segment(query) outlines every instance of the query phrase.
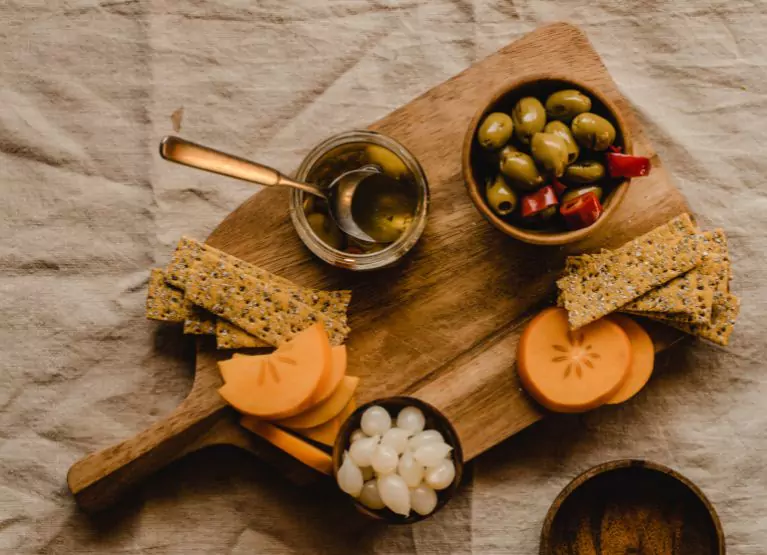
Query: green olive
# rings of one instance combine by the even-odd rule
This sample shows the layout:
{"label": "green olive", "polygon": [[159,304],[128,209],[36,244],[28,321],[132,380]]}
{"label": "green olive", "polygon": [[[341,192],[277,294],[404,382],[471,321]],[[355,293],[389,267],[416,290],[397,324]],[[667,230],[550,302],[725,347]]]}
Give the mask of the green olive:
{"label": "green olive", "polygon": [[582,184],[594,183],[604,178],[607,173],[603,164],[594,160],[584,160],[570,165],[566,170],[564,176],[566,180],[573,183]]}
{"label": "green olive", "polygon": [[343,244],[343,235],[341,231],[335,224],[329,216],[319,212],[315,212],[307,216],[308,223],[314,232],[320,240],[335,249],[340,249]]}
{"label": "green olive", "polygon": [[567,146],[563,138],[557,134],[549,133],[537,133],[532,137],[531,146],[532,155],[535,161],[544,171],[557,177],[562,176],[567,165],[568,157],[568,151]]}
{"label": "green olive", "polygon": [[583,187],[568,189],[564,194],[561,199],[561,203],[563,204],[580,196],[590,193],[594,193],[597,199],[601,201],[603,191],[601,187],[592,185]]}
{"label": "green olive", "polygon": [[560,121],[550,121],[544,128],[544,132],[554,134],[560,136],[565,142],[567,148],[568,156],[567,164],[571,164],[577,160],[580,150],[568,126]]}
{"label": "green olive", "polygon": [[495,112],[488,115],[481,124],[477,133],[477,138],[480,145],[487,150],[498,150],[505,146],[511,137],[513,132],[513,123],[511,117],[505,113]]}
{"label": "green olive", "polygon": [[529,144],[531,139],[534,134],[542,131],[546,122],[546,115],[544,107],[538,99],[533,97],[526,97],[519,100],[514,107],[512,113],[512,118],[514,126],[514,130],[517,137],[523,144]]}
{"label": "green olive", "polygon": [[384,174],[396,179],[400,179],[408,175],[409,171],[404,162],[394,153],[388,149],[379,145],[370,144],[365,149],[365,157],[368,162],[378,165],[382,170]]}
{"label": "green olive", "polygon": [[494,179],[488,179],[486,186],[486,195],[488,203],[493,211],[500,216],[506,216],[512,213],[515,209],[518,203],[518,199],[517,195],[507,182],[503,175],[498,174]]}
{"label": "green olive", "polygon": [[548,118],[565,121],[569,121],[579,114],[590,111],[592,103],[590,98],[577,90],[570,89],[555,92],[548,97],[545,104],[546,113]]}
{"label": "green olive", "polygon": [[528,154],[518,151],[510,149],[505,149],[502,154],[500,161],[500,171],[510,180],[512,184],[524,191],[532,191],[542,185],[543,180],[533,160]]}
{"label": "green olive", "polygon": [[616,133],[614,126],[606,119],[596,114],[589,112],[585,112],[580,114],[574,118],[571,124],[571,129],[574,137],[578,142],[583,147],[598,151],[604,151],[611,145],[615,139]]}

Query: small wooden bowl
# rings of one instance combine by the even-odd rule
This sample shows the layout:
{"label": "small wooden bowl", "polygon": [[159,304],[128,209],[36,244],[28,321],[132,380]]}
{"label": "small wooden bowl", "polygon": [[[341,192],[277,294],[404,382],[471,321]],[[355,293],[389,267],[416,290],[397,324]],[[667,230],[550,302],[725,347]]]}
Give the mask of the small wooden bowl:
{"label": "small wooden bowl", "polygon": [[542,529],[540,555],[613,553],[627,554],[662,553],[666,555],[725,555],[725,541],[720,521],[712,505],[698,487],[685,477],[662,465],[640,460],[617,460],[594,467],[572,481],[558,496],[548,512]]}
{"label": "small wooden bowl", "polygon": [[533,96],[543,101],[550,93],[564,89],[578,89],[592,99],[592,111],[611,121],[616,129],[615,145],[622,147],[625,153],[633,153],[631,136],[623,117],[612,102],[598,90],[578,80],[568,77],[545,74],[527,77],[514,81],[495,93],[487,103],[479,110],[471,121],[464,139],[462,155],[463,176],[469,196],[482,215],[496,227],[508,235],[527,243],[543,245],[561,245],[578,241],[593,233],[609,218],[624,198],[630,180],[625,178],[612,180],[610,192],[603,201],[603,215],[589,227],[572,231],[533,230],[515,225],[495,214],[486,202],[484,191],[486,179],[497,172],[489,171],[492,167],[487,154],[475,139],[480,124],[487,114],[497,111],[510,113],[517,100],[527,96]]}
{"label": "small wooden bowl", "polygon": [[375,519],[385,521],[392,524],[411,524],[426,519],[441,509],[455,494],[458,488],[462,477],[464,461],[460,441],[454,428],[448,419],[437,409],[428,403],[412,397],[398,396],[379,399],[365,404],[359,407],[355,411],[341,426],[333,450],[333,472],[335,478],[343,460],[343,452],[348,449],[350,436],[355,430],[359,429],[362,415],[371,406],[377,405],[386,409],[392,416],[392,420],[396,422],[396,417],[400,410],[409,406],[414,406],[422,410],[426,418],[425,429],[434,429],[440,432],[447,443],[454,448],[451,453],[455,468],[455,477],[452,484],[446,489],[437,491],[438,501],[434,511],[428,515],[420,515],[413,510],[407,518],[397,514],[386,508],[379,510],[371,510],[355,499],[348,496],[360,513]]}

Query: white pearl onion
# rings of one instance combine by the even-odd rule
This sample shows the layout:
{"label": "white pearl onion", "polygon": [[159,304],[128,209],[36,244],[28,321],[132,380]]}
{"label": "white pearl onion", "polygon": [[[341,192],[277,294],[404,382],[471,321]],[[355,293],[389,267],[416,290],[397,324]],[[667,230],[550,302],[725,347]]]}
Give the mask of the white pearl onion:
{"label": "white pearl onion", "polygon": [[354,497],[359,497],[363,486],[363,479],[361,470],[355,465],[350,457],[345,453],[343,462],[337,473],[337,481],[341,490]]}
{"label": "white pearl onion", "polygon": [[409,430],[415,433],[423,430],[425,425],[425,418],[423,413],[418,407],[410,406],[401,410],[397,418],[397,427]]}
{"label": "white pearl onion", "polygon": [[410,488],[415,487],[421,483],[424,475],[424,466],[417,462],[411,451],[406,451],[400,458],[398,466],[398,473]]}
{"label": "white pearl onion", "polygon": [[360,467],[366,467],[371,465],[372,457],[379,442],[379,436],[373,436],[364,438],[352,443],[349,449],[349,456],[356,465]]}
{"label": "white pearl onion", "polygon": [[412,509],[419,514],[424,516],[429,514],[434,511],[438,500],[436,492],[432,488],[422,484],[410,490],[410,501]]}
{"label": "white pearl onion", "polygon": [[365,482],[362,489],[358,500],[365,506],[370,509],[375,510],[383,509],[386,506],[380,496],[376,480],[370,480]]}
{"label": "white pearl onion", "polygon": [[442,461],[439,465],[426,469],[425,478],[425,482],[430,486],[436,490],[441,490],[447,488],[453,481],[455,477],[455,467],[452,461],[448,459]]}
{"label": "white pearl onion", "polygon": [[414,451],[424,445],[431,443],[444,443],[444,439],[441,433],[436,430],[425,430],[416,434],[409,439],[409,448]]}
{"label": "white pearl onion", "polygon": [[369,436],[378,435],[382,435],[391,428],[392,420],[387,410],[382,407],[376,405],[369,408],[364,412],[361,418],[361,428],[363,432]]}
{"label": "white pearl onion", "polygon": [[368,437],[361,429],[356,429],[350,436],[350,443],[353,443],[361,439]]}
{"label": "white pearl onion", "polygon": [[398,454],[402,454],[408,446],[408,439],[412,433],[411,431],[400,428],[391,428],[385,433],[381,439],[381,444],[391,446]]}
{"label": "white pearl onion", "polygon": [[450,446],[444,443],[429,443],[417,449],[414,453],[414,457],[418,462],[427,467],[433,467],[439,465],[442,460],[448,455],[452,449]]}
{"label": "white pearl onion", "polygon": [[388,474],[377,479],[378,491],[385,505],[394,512],[404,516],[408,516],[410,512],[410,496],[408,487],[402,478],[396,474]]}
{"label": "white pearl onion", "polygon": [[375,450],[372,456],[372,466],[374,471],[379,475],[383,475],[392,473],[396,470],[399,458],[396,452],[392,447],[385,445],[378,445]]}

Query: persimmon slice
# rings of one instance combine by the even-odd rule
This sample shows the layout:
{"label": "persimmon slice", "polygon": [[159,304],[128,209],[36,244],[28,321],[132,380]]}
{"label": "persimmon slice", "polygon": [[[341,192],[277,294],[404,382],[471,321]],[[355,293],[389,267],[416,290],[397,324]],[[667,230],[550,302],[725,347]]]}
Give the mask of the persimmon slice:
{"label": "persimmon slice", "polygon": [[333,446],[340,430],[341,426],[345,421],[356,409],[356,403],[353,397],[343,410],[337,416],[325,423],[315,427],[303,429],[297,429],[295,432],[304,437],[331,447]]}
{"label": "persimmon slice", "polygon": [[624,315],[618,314],[612,314],[606,318],[619,325],[628,336],[632,349],[632,359],[627,379],[618,391],[605,402],[609,404],[619,404],[631,398],[644,388],[653,373],[655,354],[654,345],[648,333],[634,320]]}
{"label": "persimmon slice", "polygon": [[268,359],[269,355],[247,355],[235,353],[231,359],[218,362],[218,367],[224,381],[226,383],[232,380],[236,374],[243,372],[251,372],[253,368],[258,369]]}
{"label": "persimmon slice", "polygon": [[236,371],[231,368],[223,373],[228,380],[218,391],[221,396],[236,409],[242,413],[265,419],[287,418],[305,410],[310,403],[324,375],[330,371],[331,357],[331,349],[327,334],[322,324],[316,324],[299,333],[263,360],[252,361],[247,357],[233,359],[233,363],[241,364]]}
{"label": "persimmon slice", "polygon": [[341,382],[329,398],[325,401],[289,418],[278,420],[277,424],[293,429],[304,429],[318,426],[327,422],[342,412],[352,398],[359,382],[359,378],[351,376],[344,376]]}
{"label": "persimmon slice", "polygon": [[267,422],[245,415],[240,422],[242,426],[266,440],[296,459],[320,472],[330,475],[332,474],[332,458],[327,453],[303,440]]}
{"label": "persimmon slice", "polygon": [[550,308],[543,311],[530,322],[522,334],[518,347],[517,359],[519,376],[523,386],[534,399],[547,409],[558,412],[582,412],[601,406],[617,392],[627,378],[632,356],[631,344],[626,334],[619,325],[606,319],[599,320],[573,331],[569,331],[567,311],[561,308]]}
{"label": "persimmon slice", "polygon": [[327,400],[336,390],[344,377],[346,373],[347,363],[347,354],[345,345],[331,346],[331,364],[327,373],[321,380],[311,402],[318,404]]}

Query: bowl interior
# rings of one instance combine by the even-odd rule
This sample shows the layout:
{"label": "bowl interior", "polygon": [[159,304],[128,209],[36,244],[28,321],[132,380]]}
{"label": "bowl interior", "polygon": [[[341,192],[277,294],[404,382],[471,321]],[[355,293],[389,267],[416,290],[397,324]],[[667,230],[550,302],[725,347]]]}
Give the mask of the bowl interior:
{"label": "bowl interior", "polygon": [[534,96],[543,102],[551,93],[565,89],[576,89],[590,97],[592,101],[591,112],[601,115],[613,123],[616,130],[616,138],[614,144],[629,154],[632,150],[631,141],[623,119],[615,107],[598,91],[582,83],[564,78],[529,78],[512,84],[496,94],[484,110],[476,115],[467,133],[464,175],[471,196],[481,213],[497,227],[508,234],[529,242],[561,244],[577,240],[592,232],[607,217],[624,193],[627,179],[606,179],[599,182],[606,190],[607,194],[602,200],[604,212],[600,220],[588,228],[572,231],[562,231],[554,227],[540,228],[533,228],[525,224],[519,216],[514,215],[508,218],[500,218],[488,206],[484,192],[486,180],[498,174],[497,154],[489,152],[480,146],[476,138],[477,129],[487,114],[498,111],[510,114],[517,101],[526,96]]}
{"label": "bowl interior", "polygon": [[545,520],[541,540],[540,555],[552,555],[560,553],[665,553],[671,555],[724,555],[724,541],[720,523],[712,506],[699,489],[688,480],[672,470],[665,467],[644,461],[625,460],[611,462],[591,470],[580,476],[567,486],[553,504]]}
{"label": "bowl interior", "polygon": [[411,510],[409,517],[404,517],[393,512],[386,508],[379,510],[371,510],[352,497],[348,496],[358,510],[365,515],[394,524],[408,524],[420,521],[436,513],[452,498],[459,486],[462,477],[463,467],[463,455],[460,441],[456,432],[449,420],[436,408],[425,402],[415,398],[402,396],[379,399],[362,405],[342,424],[333,449],[333,468],[335,476],[343,461],[343,452],[348,449],[351,434],[359,428],[362,415],[369,407],[376,405],[383,407],[388,411],[394,420],[401,409],[410,406],[414,406],[422,410],[426,418],[425,429],[434,429],[440,432],[447,443],[453,447],[452,455],[456,474],[452,484],[446,489],[437,491],[438,500],[437,505],[431,514],[423,516]]}

